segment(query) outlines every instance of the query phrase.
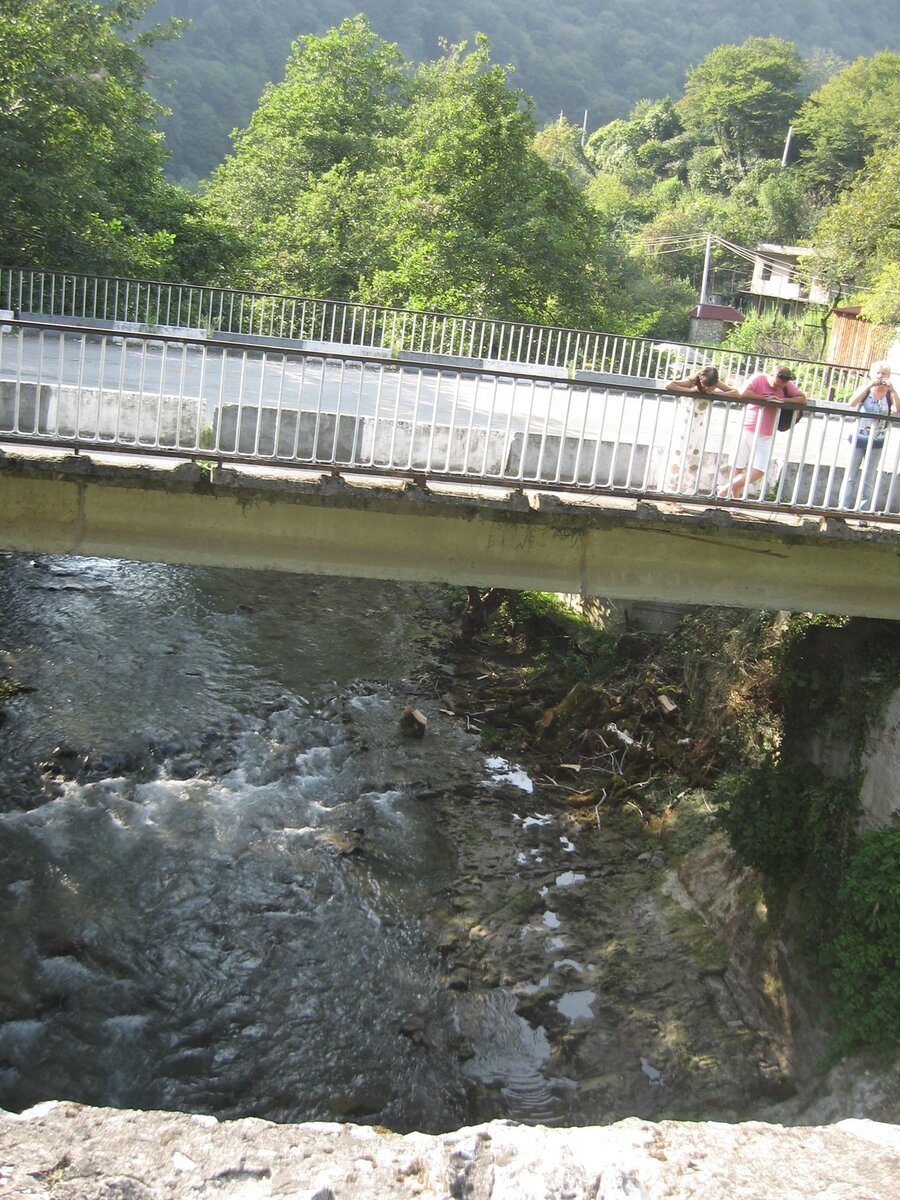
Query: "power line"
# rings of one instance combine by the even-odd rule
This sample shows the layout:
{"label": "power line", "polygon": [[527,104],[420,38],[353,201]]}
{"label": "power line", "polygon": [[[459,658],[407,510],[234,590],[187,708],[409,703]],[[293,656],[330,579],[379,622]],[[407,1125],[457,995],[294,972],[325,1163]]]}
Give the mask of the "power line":
{"label": "power line", "polygon": [[[670,235],[647,239],[641,243],[645,248],[653,250],[658,254],[678,252],[695,248],[706,241],[706,234],[696,234],[694,235]],[[749,249],[711,232],[711,240],[730,253],[755,265],[757,263],[774,268],[784,266],[785,258]],[[640,233],[634,235],[636,240],[640,240]]]}

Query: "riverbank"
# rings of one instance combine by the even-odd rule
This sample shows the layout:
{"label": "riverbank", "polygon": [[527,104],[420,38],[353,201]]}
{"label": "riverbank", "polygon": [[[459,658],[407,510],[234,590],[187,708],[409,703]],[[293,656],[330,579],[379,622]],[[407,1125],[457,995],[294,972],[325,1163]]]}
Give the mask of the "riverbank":
{"label": "riverbank", "polygon": [[[721,738],[721,713],[699,723],[665,661],[667,641],[634,634],[596,641],[573,626],[523,634],[523,625],[502,617],[470,642],[452,649],[453,681],[443,700],[469,728],[477,729],[510,783],[470,802],[452,795],[442,807],[442,821],[457,855],[458,873],[448,900],[449,923],[440,936],[450,988],[507,990],[515,999],[517,1013],[546,1035],[550,1050],[545,1072],[556,1096],[555,1120],[573,1124],[606,1124],[634,1116],[649,1119],[743,1121],[760,1115],[794,1124],[820,1113],[898,1121],[898,1068],[869,1057],[822,1074],[828,1028],[822,980],[809,978],[802,961],[768,926],[758,874],[739,865],[715,819],[716,736]],[[497,1109],[496,1085],[481,1077],[473,1089],[475,1119],[488,1119]],[[571,675],[606,656],[606,664],[590,682]]]}

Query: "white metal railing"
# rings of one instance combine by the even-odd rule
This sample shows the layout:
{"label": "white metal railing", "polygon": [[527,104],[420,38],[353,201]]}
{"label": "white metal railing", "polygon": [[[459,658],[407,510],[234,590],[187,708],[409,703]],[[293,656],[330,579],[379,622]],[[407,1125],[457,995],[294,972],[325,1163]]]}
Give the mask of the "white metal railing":
{"label": "white metal railing", "polygon": [[[556,378],[539,372],[391,360],[358,351],[328,353],[282,349],[174,335],[119,333],[8,318],[0,335],[0,441],[348,472],[391,474],[473,483],[853,516],[871,490],[873,515],[880,520],[900,520],[900,417],[889,418],[883,448],[852,457],[860,416],[845,406],[816,402],[788,432],[775,434],[770,445],[754,434],[745,450],[752,460],[765,449],[764,478],[738,487],[733,498],[718,495],[736,483],[736,457],[746,406],[743,401],[674,394],[640,384],[602,384]],[[854,467],[863,487],[847,484]]]}
{"label": "white metal railing", "polygon": [[[495,366],[499,363],[551,368],[572,379],[581,375],[637,377],[651,383],[690,374],[704,365],[716,365],[722,377],[736,382],[770,369],[775,361],[770,357],[631,336],[435,312],[406,310],[367,304],[212,287],[4,267],[0,271],[0,311],[47,319],[64,319],[108,328],[117,324],[125,330],[181,331],[196,336],[228,335],[272,341],[340,345],[384,351],[394,356],[408,354],[469,359],[476,365]],[[792,365],[802,390],[830,402],[846,401],[862,380],[864,368],[793,359]]]}

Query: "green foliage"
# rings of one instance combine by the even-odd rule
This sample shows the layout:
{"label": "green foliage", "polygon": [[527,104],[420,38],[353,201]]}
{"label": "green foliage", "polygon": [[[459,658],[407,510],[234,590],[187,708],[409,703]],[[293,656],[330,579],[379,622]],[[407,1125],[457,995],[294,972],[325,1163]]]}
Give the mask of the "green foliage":
{"label": "green foliage", "polygon": [[586,186],[584,193],[596,216],[611,237],[639,229],[655,211],[649,196],[632,190],[618,175],[599,171]]}
{"label": "green foliage", "polygon": [[831,778],[807,762],[785,763],[773,755],[760,764],[722,779],[717,790],[717,818],[741,862],[763,872],[770,901],[779,906],[791,888],[806,898],[807,913],[815,913],[817,933],[820,937],[834,929],[838,916],[834,901],[854,850],[859,812],[859,777]]}
{"label": "green foliage", "polygon": [[[535,98],[538,124],[553,123],[561,112],[578,125],[587,109],[592,129],[625,115],[640,99],[679,95],[686,72],[717,46],[774,30],[813,57],[814,87],[833,69],[835,50],[846,59],[871,52],[871,46],[900,50],[893,0],[870,0],[864,5],[849,5],[843,0],[816,0],[814,20],[807,5],[786,5],[778,0],[755,0],[752,5],[731,0],[679,0],[613,0],[600,6],[593,0],[573,0],[563,7],[545,0],[470,0],[454,4],[429,0],[400,5],[391,0],[368,0],[363,8],[374,30],[414,62],[434,58],[441,36],[451,42],[473,41],[477,32],[485,32],[500,62],[514,64],[518,85]],[[165,124],[167,142],[173,153],[172,178],[206,178],[229,150],[231,130],[245,127],[267,82],[279,80],[293,39],[322,34],[358,9],[340,0],[157,0],[153,12],[157,20],[172,14],[191,18],[191,28],[157,60],[156,95],[174,111]]]}
{"label": "green foliage", "polygon": [[[772,701],[780,707],[787,707],[796,698],[798,710],[805,714],[806,723],[814,725],[828,714],[839,710],[845,685],[844,664],[836,654],[817,655],[811,649],[814,640],[822,631],[846,629],[849,623],[847,617],[824,614],[792,613],[780,620],[777,640],[770,648],[774,682]],[[883,659],[889,652],[884,645],[878,648],[878,656]]]}
{"label": "green foliage", "polygon": [[629,314],[609,304],[601,225],[574,185],[533,151],[535,131],[528,98],[509,86],[506,71],[492,62],[483,37],[469,53],[463,45],[446,46],[441,58],[413,69],[358,16],[320,38],[306,37],[296,45],[282,84],[268,88],[247,130],[235,136],[235,153],[217,170],[205,194],[210,214],[229,225],[248,248],[244,281],[260,287],[393,305],[552,323],[623,328]]}
{"label": "green foliage", "polygon": [[[703,260],[703,234],[708,231],[748,248],[762,241],[804,245],[815,234],[816,255],[807,259],[803,274],[855,298],[866,314],[891,325],[900,319],[897,279],[896,147],[898,126],[894,96],[900,86],[896,55],[884,52],[836,73],[803,104],[800,88],[806,67],[793,46],[776,38],[750,38],[742,46],[722,45],[689,73],[683,97],[676,103],[642,101],[630,114],[593,133],[586,151],[600,175],[585,191],[606,225],[617,219],[621,230],[641,234],[633,253],[640,257],[640,244],[661,252],[654,274],[699,286]],[[747,327],[733,334],[735,348],[760,349],[802,357],[822,357],[825,332],[816,313],[808,328],[794,330]],[[719,247],[713,261],[717,290],[735,298],[745,285],[746,269]],[[794,119],[800,131],[794,143],[804,147],[800,165],[785,169],[779,160],[787,129]],[[855,181],[829,212],[828,191]],[[653,328],[672,327],[668,309],[660,305]],[[816,79],[835,66],[830,62],[809,67]],[[875,153],[863,172],[861,152],[866,145]],[[824,165],[829,154],[835,159],[828,177]]]}
{"label": "green foliage", "polygon": [[378,258],[375,230],[382,199],[374,185],[388,142],[400,123],[408,84],[407,66],[395,46],[382,42],[360,16],[319,38],[305,37],[294,44],[282,84],[268,86],[247,128],[235,134],[235,151],[217,170],[205,193],[205,209],[217,220],[227,224],[248,247],[243,281],[264,289],[298,291],[338,298],[352,295],[359,278]]}
{"label": "green foliage", "polygon": [[870,271],[871,288],[860,297],[861,314],[865,320],[887,327],[900,324],[900,261],[890,261],[879,269]]}
{"label": "green foliage", "polygon": [[705,790],[698,788],[680,789],[676,795],[664,798],[660,807],[664,818],[661,824],[660,836],[663,847],[672,858],[679,859],[703,845],[718,828],[715,811],[710,804]]}
{"label": "green foliage", "polygon": [[832,964],[831,983],[837,1032],[831,1049],[837,1056],[863,1049],[879,1051],[895,1050],[900,1042],[900,824],[864,835],[846,873],[836,901],[841,921],[829,951]]}
{"label": "green foliage", "polygon": [[447,584],[439,586],[438,590],[442,596],[444,605],[449,613],[457,618],[461,616],[469,602],[468,590],[464,586]]}
{"label": "green foliage", "polygon": [[868,58],[860,58],[830,78],[809,97],[794,119],[795,131],[804,143],[800,159],[802,172],[812,185],[825,189],[831,197],[848,186],[872,157],[895,146],[900,125],[900,54],[881,51]]}
{"label": "green foliage", "polygon": [[463,46],[448,47],[443,58],[417,70],[415,102],[410,111],[386,215],[391,245],[390,264],[374,274],[360,292],[367,300],[562,324],[619,324],[603,303],[604,282],[598,230],[577,189],[533,152],[534,127],[527,98],[509,87],[504,69],[490,63],[487,43],[481,39],[474,51],[465,54]]}
{"label": "green foliage", "polygon": [[724,348],[743,353],[759,354],[779,359],[817,359],[821,357],[822,345],[822,329],[814,320],[814,313],[798,317],[786,317],[777,308],[768,311],[748,313],[743,323],[733,326],[721,344]]}
{"label": "green foliage", "polygon": [[[21,693],[31,691],[32,689],[17,681],[0,676],[0,704],[10,699],[14,696]],[[0,720],[2,720],[2,714],[0,714]]]}
{"label": "green foliage", "polygon": [[511,633],[526,634],[539,669],[546,665],[552,669],[557,685],[564,690],[581,680],[597,677],[610,669],[615,662],[617,637],[595,627],[588,619],[564,604],[556,593],[522,592],[506,592],[497,620],[506,622]]}
{"label": "green foliage", "polygon": [[700,145],[691,154],[686,163],[685,171],[690,188],[696,193],[720,193],[726,196],[741,176],[716,145]]}
{"label": "green foliage", "polygon": [[631,311],[630,332],[671,340],[685,341],[688,337],[690,321],[689,314],[696,301],[696,289],[688,279],[670,278],[659,271],[657,261],[633,252],[618,272],[616,282],[628,299],[628,305]]}
{"label": "green foliage", "polygon": [[[743,180],[736,184],[731,193],[732,213],[732,238],[754,245],[757,240],[789,244],[805,244],[821,212],[815,196],[810,193],[801,174],[791,170],[784,170],[776,160],[759,160],[746,174]],[[738,223],[742,219],[746,222],[742,229]]]}
{"label": "green foliage", "polygon": [[762,764],[723,778],[718,785],[716,798],[720,805],[718,816],[732,846],[742,862],[759,870],[779,885],[786,886],[799,875],[806,856],[805,842],[806,814],[802,803],[803,781],[780,771],[778,762],[768,759]]}
{"label": "green foliage", "polygon": [[[780,623],[778,640],[770,647],[772,678],[768,702],[783,715],[784,730],[780,746],[760,761],[733,772],[717,789],[718,817],[741,861],[763,872],[770,917],[802,910],[802,927],[795,932],[815,966],[826,972],[834,998],[832,1058],[854,1051],[896,1049],[900,1024],[900,826],[859,834],[861,774],[857,767],[873,723],[882,716],[885,698],[896,690],[900,676],[900,645],[889,629],[858,621],[796,614]],[[832,765],[828,773],[809,762],[811,745]]]}
{"label": "green foliage", "polygon": [[[875,697],[896,678],[890,646],[882,636],[878,653],[884,665],[884,678],[852,683],[857,720],[842,720],[848,689],[846,667],[864,647],[865,626],[851,626],[843,619],[806,614],[791,615],[702,609],[685,617],[672,641],[671,654],[683,657],[695,752],[699,759],[711,745],[728,770],[717,786],[718,818],[743,862],[765,872],[772,886],[781,891],[797,880],[812,892],[833,889],[844,863],[859,811],[858,782],[852,765],[840,778],[831,778],[809,762],[810,739],[826,737],[832,720],[851,764],[862,748],[869,728],[866,716],[880,709]],[[848,651],[840,652],[841,638],[847,638]]]}
{"label": "green foliage", "polygon": [[[865,315],[890,325],[900,318],[900,280],[896,176],[900,55],[885,50],[841,70],[826,51],[804,64],[795,45],[774,36],[719,45],[688,73],[682,99],[640,99],[629,114],[595,131],[583,150],[581,128],[562,116],[537,133],[530,98],[510,85],[510,69],[492,63],[486,38],[444,45],[441,57],[416,67],[358,15],[319,35],[306,32],[293,43],[281,83],[270,85],[201,198],[164,181],[165,151],[155,127],[164,110],[146,94],[146,55],[181,27],[142,28],[150,0],[95,5],[84,0],[12,0],[0,15],[0,152],[14,168],[0,176],[0,261],[211,282],[682,339],[703,268],[703,236],[708,230],[745,247],[763,241],[799,243],[816,234],[809,272],[859,303]],[[824,332],[817,315],[804,330],[747,324],[733,335],[744,347],[798,357],[821,357]],[[261,45],[286,19],[278,4],[247,2],[234,17],[257,68],[266,61]],[[195,96],[197,129],[229,104],[242,81],[243,64],[216,65],[215,87]],[[746,283],[747,267],[718,246],[713,260],[715,290],[735,297]],[[803,157],[793,168],[780,167],[782,138],[793,119]],[[299,0],[290,19],[319,28],[323,14]],[[190,38],[214,11],[197,0]],[[181,15],[179,0],[158,1],[155,12]],[[805,103],[799,90],[806,72],[817,87]],[[822,206],[837,187],[844,187],[830,211]],[[642,40],[658,36],[649,20]],[[201,41],[213,52],[205,23]],[[462,17],[448,31],[465,32]]]}
{"label": "green foliage", "polygon": [[318,37],[307,36],[294,43],[282,83],[267,87],[247,127],[234,135],[235,151],[218,170],[211,193],[231,209],[258,215],[265,205],[278,212],[286,212],[295,193],[339,164],[351,173],[368,170],[381,159],[383,140],[396,130],[406,79],[406,64],[395,46],[384,42],[374,34],[361,15]]}
{"label": "green foliage", "polygon": [[671,100],[666,97],[655,103],[640,101],[626,120],[615,120],[592,134],[585,147],[586,156],[596,169],[614,174],[635,184],[660,176],[674,175],[684,180],[684,158],[694,145],[692,139],[683,137],[683,127]]}
{"label": "green foliage", "polygon": [[742,46],[724,45],[712,51],[702,63],[688,74],[683,97],[676,107],[687,131],[694,134],[698,141],[716,147],[724,163],[744,173],[755,158],[775,157],[782,147],[789,123],[799,104],[799,88],[805,73],[801,58],[795,46],[779,38],[750,37]]}
{"label": "green foliage", "polygon": [[0,260],[5,265],[38,265],[86,271],[179,275],[182,269],[197,274],[206,255],[226,248],[215,230],[207,225],[191,197],[164,181],[165,152],[154,126],[163,109],[143,90],[147,71],[142,48],[177,33],[177,25],[138,34],[134,29],[151,0],[132,0],[101,5],[82,0],[8,0],[0,12],[0,162]]}
{"label": "green foliage", "polygon": [[561,114],[557,121],[537,133],[534,140],[533,147],[538,156],[550,166],[566,175],[570,182],[579,187],[584,187],[593,177],[595,173],[582,148],[582,130],[568,122]]}
{"label": "green foliage", "polygon": [[823,217],[816,230],[813,241],[816,253],[809,266],[819,277],[843,290],[874,284],[876,289],[871,300],[872,308],[892,324],[900,319],[900,306],[897,302],[896,267],[900,259],[900,189],[897,185],[897,173],[900,168],[900,141],[890,148],[876,155]]}

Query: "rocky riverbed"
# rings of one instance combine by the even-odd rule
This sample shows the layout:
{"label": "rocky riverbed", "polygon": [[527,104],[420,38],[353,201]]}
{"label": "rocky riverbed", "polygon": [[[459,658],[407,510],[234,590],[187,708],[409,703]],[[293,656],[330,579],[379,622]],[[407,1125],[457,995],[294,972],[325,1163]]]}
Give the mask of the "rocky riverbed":
{"label": "rocky riverbed", "polygon": [[[767,938],[758,876],[739,865],[715,822],[705,789],[689,785],[706,770],[697,747],[661,679],[652,679],[653,643],[639,643],[639,656],[613,686],[561,688],[552,668],[535,683],[530,649],[497,630],[454,656],[456,676],[443,701],[469,722],[483,722],[493,738],[503,722],[495,769],[507,782],[473,804],[448,797],[441,818],[457,857],[457,875],[440,920],[448,983],[473,997],[498,988],[513,997],[516,1013],[541,1033],[546,1049],[542,1120],[595,1126],[629,1118],[738,1121],[759,1117],[791,1124],[853,1116],[900,1122],[900,1064],[858,1060],[822,1075],[827,1033],[824,998],[788,945]],[[474,1115],[487,1120],[497,1111],[496,1092],[511,1086],[476,1059],[471,1068],[477,1098]],[[614,762],[598,773],[598,729]],[[656,800],[642,799],[640,780],[656,783]]]}

